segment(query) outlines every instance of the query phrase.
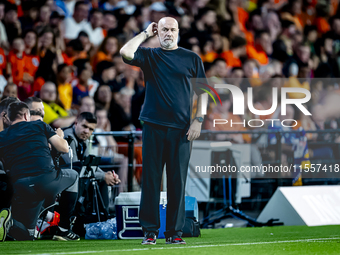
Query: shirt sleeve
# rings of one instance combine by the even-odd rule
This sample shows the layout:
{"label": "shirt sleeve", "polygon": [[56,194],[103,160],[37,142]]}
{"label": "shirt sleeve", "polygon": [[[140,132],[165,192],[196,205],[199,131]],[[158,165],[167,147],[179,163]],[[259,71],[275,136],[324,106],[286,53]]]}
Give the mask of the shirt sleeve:
{"label": "shirt sleeve", "polygon": [[150,50],[149,48],[139,47],[135,53],[134,52],[134,57],[132,60],[128,60],[123,57],[123,61],[127,64],[135,66],[142,68],[145,66],[147,58],[147,54]]}
{"label": "shirt sleeve", "polygon": [[[199,95],[200,95],[207,92],[204,91],[203,89],[204,89],[210,91],[210,89],[205,85],[208,85],[208,81],[207,81],[204,68],[203,63],[200,57],[197,56],[196,60],[195,58],[195,67],[196,71],[195,76],[193,80],[193,88],[196,94]],[[202,89],[200,88],[204,88]]]}
{"label": "shirt sleeve", "polygon": [[46,139],[50,139],[53,136],[57,134],[51,127],[52,126],[50,126],[45,123],[40,121],[39,123],[44,126],[45,136],[48,138]]}

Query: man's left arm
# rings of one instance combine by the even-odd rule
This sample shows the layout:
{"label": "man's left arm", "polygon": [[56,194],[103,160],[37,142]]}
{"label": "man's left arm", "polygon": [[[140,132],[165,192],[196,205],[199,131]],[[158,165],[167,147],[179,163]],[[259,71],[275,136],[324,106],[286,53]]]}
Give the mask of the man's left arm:
{"label": "man's left arm", "polygon": [[206,113],[207,105],[207,101],[208,95],[207,93],[203,93],[199,95],[197,101],[197,109],[195,117],[192,123],[191,124],[189,129],[187,133],[189,142],[190,141],[192,141],[196,139],[200,136],[203,120]]}

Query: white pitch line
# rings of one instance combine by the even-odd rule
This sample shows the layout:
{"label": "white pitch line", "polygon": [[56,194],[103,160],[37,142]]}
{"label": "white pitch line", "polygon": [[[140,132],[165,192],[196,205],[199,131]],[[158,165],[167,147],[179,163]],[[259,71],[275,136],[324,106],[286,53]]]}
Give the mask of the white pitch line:
{"label": "white pitch line", "polygon": [[78,254],[98,253],[111,252],[125,252],[140,251],[161,250],[181,249],[202,248],[216,247],[237,246],[257,245],[270,244],[290,243],[307,242],[323,242],[329,240],[336,240],[340,239],[340,237],[335,237],[333,238],[321,238],[311,239],[291,240],[279,241],[263,242],[241,243],[219,244],[190,246],[191,245],[181,245],[175,246],[173,245],[169,245],[169,247],[155,247],[134,249],[114,250],[107,250],[89,251],[69,252],[51,253],[47,253],[35,254],[38,255],[57,255]]}

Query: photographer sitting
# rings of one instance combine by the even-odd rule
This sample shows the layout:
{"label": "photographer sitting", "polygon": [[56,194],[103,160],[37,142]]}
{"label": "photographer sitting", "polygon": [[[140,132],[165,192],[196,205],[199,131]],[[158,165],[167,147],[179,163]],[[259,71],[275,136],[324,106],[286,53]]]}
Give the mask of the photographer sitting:
{"label": "photographer sitting", "polygon": [[[6,130],[0,133],[0,154],[4,161],[6,169],[10,169],[11,180],[14,191],[12,205],[12,215],[10,209],[4,209],[0,213],[0,241],[4,241],[7,234],[17,240],[33,240],[37,219],[42,206],[45,200],[55,198],[56,194],[69,189],[79,189],[74,186],[78,177],[77,171],[71,170],[62,170],[58,171],[54,168],[48,143],[51,143],[56,150],[62,153],[69,153],[67,141],[63,139],[64,135],[63,131],[59,128],[56,132],[48,125],[41,121],[34,121],[30,122],[30,114],[29,107],[24,102],[12,102],[7,109],[7,117],[11,124]],[[69,229],[70,223],[68,217],[61,217],[59,227],[53,238],[55,240],[80,240],[79,236],[75,234]]]}
{"label": "photographer sitting", "polygon": [[[83,112],[77,118],[74,125],[64,130],[65,135],[65,139],[69,141],[70,148],[72,149],[73,153],[72,163],[78,164],[84,160],[89,154],[89,139],[95,129],[97,125],[97,120],[93,113],[87,112]],[[120,180],[117,175],[112,173],[111,171],[105,172],[98,168],[95,173],[95,178],[99,181],[99,185],[106,209],[108,205],[108,189],[107,185],[110,186],[120,183]],[[64,154],[61,158],[61,165],[66,164],[68,168],[71,164],[71,160],[68,155]]]}

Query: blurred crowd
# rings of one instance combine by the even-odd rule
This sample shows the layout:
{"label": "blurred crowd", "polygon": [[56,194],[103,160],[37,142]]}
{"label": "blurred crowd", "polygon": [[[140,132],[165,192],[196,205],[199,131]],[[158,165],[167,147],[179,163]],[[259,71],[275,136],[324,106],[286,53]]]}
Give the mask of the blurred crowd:
{"label": "blurred crowd", "polygon": [[[338,10],[338,0],[165,0],[96,0],[88,1],[66,0],[0,0],[0,94],[2,99],[9,96],[24,100],[32,96],[40,97],[44,105],[44,121],[55,128],[71,126],[80,112],[98,113],[99,131],[141,130],[142,124],[138,119],[144,100],[144,87],[143,74],[140,69],[125,64],[119,54],[120,48],[130,39],[145,29],[149,24],[167,16],[175,17],[179,24],[179,46],[192,50],[202,58],[207,77],[218,83],[229,83],[239,86],[246,94],[249,87],[253,88],[254,105],[256,109],[270,109],[272,102],[272,87],[294,87],[308,89],[312,94],[312,98],[306,106],[314,114],[307,116],[293,108],[289,111],[298,122],[296,129],[302,127],[306,130],[338,128],[338,112],[334,104],[339,101],[340,92],[336,78],[340,76],[340,14]],[[247,127],[213,126],[212,120],[217,117],[237,121],[259,118],[251,115],[237,116],[232,115],[232,97],[222,92],[223,106],[210,105],[203,129],[244,131]],[[126,138],[100,140],[104,146],[126,145]],[[245,135],[233,135],[217,139],[230,139],[240,143],[250,142],[252,137]],[[310,135],[309,140],[338,141],[338,137]],[[143,43],[143,47],[159,47],[158,37],[153,37]],[[302,98],[301,93],[290,93],[289,98]],[[135,158],[141,164],[141,147]],[[126,146],[121,146],[120,153],[127,154]],[[280,116],[278,111],[266,118]]]}

